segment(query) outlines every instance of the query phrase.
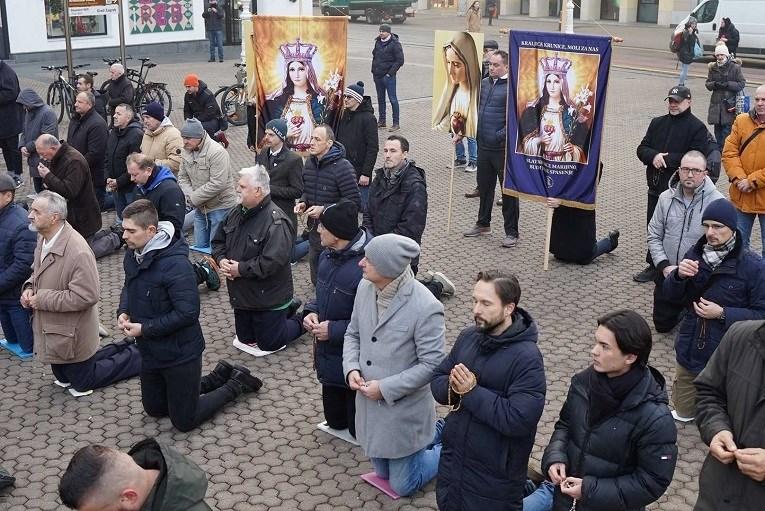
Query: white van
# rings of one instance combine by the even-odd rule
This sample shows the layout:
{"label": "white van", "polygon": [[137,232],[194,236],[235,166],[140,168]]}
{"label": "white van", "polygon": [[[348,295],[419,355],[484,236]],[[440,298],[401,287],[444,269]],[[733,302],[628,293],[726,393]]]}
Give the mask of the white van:
{"label": "white van", "polygon": [[[688,14],[697,19],[698,36],[706,51],[712,52],[717,39],[720,22],[723,17],[728,17],[740,33],[740,40],[737,54],[744,54],[765,55],[765,0],[704,0]],[[688,16],[679,23],[678,28],[682,29],[688,21]]]}

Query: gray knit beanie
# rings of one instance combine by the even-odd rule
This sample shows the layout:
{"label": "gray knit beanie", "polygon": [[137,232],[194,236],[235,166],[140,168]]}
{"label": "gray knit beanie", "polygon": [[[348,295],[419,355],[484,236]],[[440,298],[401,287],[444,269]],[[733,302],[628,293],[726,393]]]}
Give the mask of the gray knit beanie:
{"label": "gray knit beanie", "polygon": [[181,130],[181,136],[185,138],[202,139],[205,133],[205,130],[202,124],[198,119],[194,118],[188,118],[185,122]]}
{"label": "gray knit beanie", "polygon": [[396,234],[390,233],[375,237],[365,246],[365,256],[372,264],[380,275],[387,278],[395,278],[402,274],[411,263],[411,261],[420,254],[420,246],[412,239]]}

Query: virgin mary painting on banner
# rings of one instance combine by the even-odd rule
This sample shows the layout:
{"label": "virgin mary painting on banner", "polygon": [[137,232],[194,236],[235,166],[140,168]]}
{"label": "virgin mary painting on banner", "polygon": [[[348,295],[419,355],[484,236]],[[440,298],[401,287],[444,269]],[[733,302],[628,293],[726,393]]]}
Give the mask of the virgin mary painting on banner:
{"label": "virgin mary painting on banner", "polygon": [[281,118],[287,121],[288,130],[286,143],[289,148],[301,152],[306,152],[310,145],[310,138],[314,127],[320,124],[335,125],[342,105],[342,96],[346,62],[346,43],[347,19],[337,17],[310,17],[306,18],[253,16],[253,43],[255,51],[258,116],[258,140],[261,140],[265,124],[272,119]]}

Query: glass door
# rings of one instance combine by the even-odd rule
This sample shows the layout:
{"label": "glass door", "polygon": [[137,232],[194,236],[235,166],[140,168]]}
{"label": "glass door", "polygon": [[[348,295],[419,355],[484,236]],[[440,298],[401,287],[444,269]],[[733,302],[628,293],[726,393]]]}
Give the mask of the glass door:
{"label": "glass door", "polygon": [[637,22],[655,23],[657,23],[658,19],[658,4],[659,0],[639,0],[638,5]]}

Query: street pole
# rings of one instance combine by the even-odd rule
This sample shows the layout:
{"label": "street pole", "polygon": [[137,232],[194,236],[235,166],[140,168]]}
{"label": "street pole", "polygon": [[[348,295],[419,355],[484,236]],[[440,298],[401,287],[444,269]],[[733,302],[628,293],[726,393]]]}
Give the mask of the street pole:
{"label": "street pole", "polygon": [[241,37],[241,51],[240,56],[242,64],[246,64],[246,54],[245,47],[246,43],[245,30],[245,24],[251,20],[252,14],[250,8],[250,0],[244,0],[242,4],[243,8],[240,15],[241,27],[240,31]]}
{"label": "street pole", "polygon": [[74,74],[72,52],[72,48],[70,28],[69,5],[69,0],[63,0],[63,26],[65,41],[66,60],[68,73],[68,77],[70,81],[74,79]]}
{"label": "street pole", "polygon": [[118,0],[118,21],[119,33],[120,55],[120,59],[123,66],[127,67],[126,56],[126,50],[124,30],[123,5],[123,0]]}
{"label": "street pole", "polygon": [[566,7],[565,33],[572,34],[574,33],[574,27],[573,23],[574,15],[574,4],[573,0],[568,0]]}

